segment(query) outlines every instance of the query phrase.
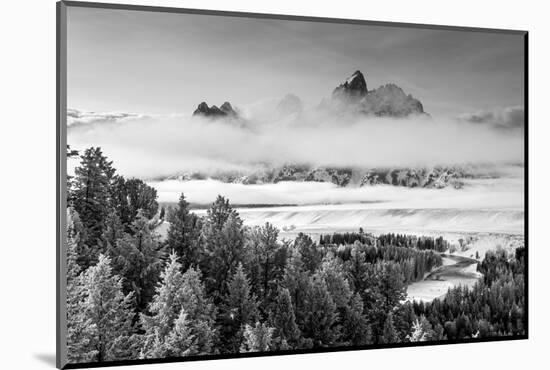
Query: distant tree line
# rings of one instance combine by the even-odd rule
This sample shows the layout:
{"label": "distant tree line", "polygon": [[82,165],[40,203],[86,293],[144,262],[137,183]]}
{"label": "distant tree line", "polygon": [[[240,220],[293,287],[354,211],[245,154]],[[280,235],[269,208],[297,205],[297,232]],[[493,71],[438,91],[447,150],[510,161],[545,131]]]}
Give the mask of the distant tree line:
{"label": "distant tree line", "polygon": [[[189,204],[182,194],[176,207],[159,211],[156,191],[139,179],[127,179],[119,175],[99,148],[88,148],[80,157],[80,162],[69,182],[67,218],[67,306],[69,362],[87,362],[332,347],[519,334],[524,332],[523,256],[520,250],[512,257],[502,253],[488,254],[479,267],[485,278],[472,289],[454,289],[443,299],[427,304],[405,303],[407,283],[422,279],[426,273],[441,264],[440,250],[447,243],[442,239],[417,238],[390,234],[376,238],[365,233],[323,236],[318,244],[305,234],[299,234],[294,241],[280,241],[278,229],[267,223],[260,227],[247,227],[227,199],[219,196],[202,218],[189,211]],[[170,224],[166,239],[162,241],[155,230],[161,214]]]}
{"label": "distant tree line", "polygon": [[439,252],[446,252],[450,247],[450,243],[441,237],[436,238],[425,236],[419,236],[400,234],[389,233],[380,235],[375,238],[372,234],[364,233],[362,229],[357,232],[335,233],[331,235],[320,235],[320,239],[319,244],[324,245],[330,244],[341,245],[352,244],[359,241],[362,244],[383,246],[394,246],[419,249],[420,250],[431,250]]}

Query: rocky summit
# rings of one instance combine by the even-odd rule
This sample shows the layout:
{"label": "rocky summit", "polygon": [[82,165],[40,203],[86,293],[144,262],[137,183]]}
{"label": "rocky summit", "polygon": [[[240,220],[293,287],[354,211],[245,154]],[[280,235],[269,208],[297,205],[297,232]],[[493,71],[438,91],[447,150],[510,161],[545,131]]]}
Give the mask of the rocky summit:
{"label": "rocky summit", "polygon": [[368,91],[366,81],[363,74],[358,70],[357,70],[344,82],[334,89],[333,94],[333,98],[360,99],[367,95]]}
{"label": "rocky summit", "polygon": [[[350,114],[369,115],[383,117],[401,118],[416,115],[428,116],[421,102],[395,84],[389,83],[368,91],[367,82],[363,73],[359,69],[334,89],[329,99],[324,99],[319,107],[323,108],[338,114]],[[219,108],[215,105],[210,106],[205,102],[201,102],[193,113],[195,115],[213,118],[240,118],[229,102],[224,102]],[[289,93],[280,101],[275,110],[277,118],[283,117],[302,112],[303,104],[300,98]]]}
{"label": "rocky summit", "polygon": [[233,108],[229,102],[224,102],[219,108],[215,105],[213,105],[210,108],[206,102],[201,102],[193,113],[194,116],[199,115],[197,116],[202,116],[214,118],[223,117],[236,117],[237,115],[236,111]]}
{"label": "rocky summit", "polygon": [[332,98],[329,104],[330,108],[344,113],[348,112],[385,117],[406,117],[412,115],[427,115],[421,102],[410,94],[406,94],[402,88],[394,84],[387,84],[372,90],[368,90],[366,81],[363,74],[359,70],[354,73],[334,90],[332,94]]}

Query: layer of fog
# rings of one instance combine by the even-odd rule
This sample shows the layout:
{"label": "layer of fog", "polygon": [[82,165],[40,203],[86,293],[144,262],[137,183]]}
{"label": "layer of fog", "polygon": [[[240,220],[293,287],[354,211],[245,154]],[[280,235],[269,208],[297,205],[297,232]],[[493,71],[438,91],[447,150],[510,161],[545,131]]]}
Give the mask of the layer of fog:
{"label": "layer of fog", "polygon": [[490,125],[483,125],[446,118],[418,118],[400,119],[347,117],[310,111],[270,120],[263,110],[256,108],[242,111],[246,119],[234,121],[212,121],[190,116],[125,116],[119,120],[112,114],[103,122],[95,115],[93,122],[86,124],[73,124],[68,131],[68,143],[73,149],[82,150],[91,146],[100,146],[122,175],[149,179],[190,171],[199,171],[206,174],[224,171],[248,171],[264,164],[279,165],[290,163],[345,167],[374,167],[425,166],[472,163],[523,163],[524,144],[522,130],[499,130]]}
{"label": "layer of fog", "polygon": [[[500,178],[467,181],[463,189],[430,189],[410,188],[382,185],[353,188],[341,188],[329,183],[300,182],[283,182],[275,184],[257,185],[227,184],[212,180],[150,182],[159,192],[160,200],[172,202],[183,192],[189,202],[205,204],[212,202],[218,194],[224,195],[235,205],[245,224],[251,226],[262,225],[269,222],[281,230],[281,236],[292,238],[300,231],[313,235],[333,232],[358,230],[361,226],[365,231],[374,233],[395,232],[422,235],[444,236],[453,240],[472,233],[490,233],[524,235],[524,186],[522,178]],[[238,207],[246,204],[277,204],[276,206]],[[196,214],[205,214],[206,209],[195,209]]]}
{"label": "layer of fog", "polygon": [[160,202],[176,202],[181,193],[185,194],[187,200],[193,203],[206,204],[213,202],[218,194],[225,196],[234,204],[275,204],[303,205],[299,208],[304,211],[318,209],[320,204],[326,210],[383,209],[444,208],[481,209],[505,209],[524,210],[524,183],[522,177],[509,177],[507,178],[466,180],[463,189],[446,188],[442,189],[432,189],[412,188],[384,185],[357,187],[339,187],[331,183],[309,182],[281,182],[276,184],[248,185],[225,183],[214,180],[198,180],[188,181],[168,180],[148,183],[157,189]]}

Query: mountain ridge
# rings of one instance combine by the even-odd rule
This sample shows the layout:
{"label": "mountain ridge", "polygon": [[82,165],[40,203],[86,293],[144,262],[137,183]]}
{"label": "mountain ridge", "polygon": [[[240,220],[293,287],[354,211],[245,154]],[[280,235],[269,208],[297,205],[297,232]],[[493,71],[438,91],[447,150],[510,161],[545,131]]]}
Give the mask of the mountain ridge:
{"label": "mountain ridge", "polygon": [[[424,105],[410,94],[406,94],[402,88],[393,83],[387,83],[369,91],[365,76],[360,70],[356,70],[352,75],[334,89],[329,99],[323,99],[319,107],[335,113],[353,113],[368,116],[402,118],[414,115],[423,115],[430,116],[424,110]],[[215,105],[210,106],[204,101],[199,104],[192,116],[201,116],[215,119],[222,118],[241,118],[231,104],[227,100],[219,108]],[[280,116],[288,115],[301,112],[303,108],[300,98],[292,94],[287,94],[280,101],[276,110]]]}
{"label": "mountain ridge", "polygon": [[410,94],[406,94],[402,88],[393,83],[388,83],[371,90],[368,90],[366,81],[362,72],[358,70],[336,88],[335,88],[329,101],[325,100],[323,105],[330,110],[337,111],[350,111],[364,115],[373,115],[379,117],[385,117],[402,118],[414,115],[428,115],[424,110],[423,104],[417,99]]}
{"label": "mountain ridge", "polygon": [[388,185],[415,188],[432,188],[439,189],[450,187],[457,189],[462,188],[464,179],[477,177],[466,166],[441,166],[408,168],[404,167],[354,168],[323,166],[315,166],[295,164],[288,164],[281,166],[272,166],[264,165],[256,170],[246,171],[219,171],[208,175],[198,171],[186,172],[163,178],[161,180],[173,180],[184,181],[212,179],[227,183],[250,185],[263,184],[274,184],[285,181],[302,182],[325,182],[332,183],[340,187],[354,186],[358,187],[380,185]]}
{"label": "mountain ridge", "polygon": [[207,103],[203,101],[198,105],[196,109],[193,113],[193,116],[197,116],[197,115],[216,118],[217,117],[228,117],[230,118],[239,116],[233,108],[231,104],[227,101],[222,104],[219,108],[215,105],[209,107]]}

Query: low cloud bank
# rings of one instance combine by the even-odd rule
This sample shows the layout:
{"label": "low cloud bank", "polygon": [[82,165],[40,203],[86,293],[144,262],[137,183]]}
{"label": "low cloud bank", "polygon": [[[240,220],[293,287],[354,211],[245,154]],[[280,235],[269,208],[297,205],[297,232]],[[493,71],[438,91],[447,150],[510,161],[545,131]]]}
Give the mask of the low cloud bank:
{"label": "low cloud bank", "polygon": [[73,128],[79,126],[84,126],[96,123],[102,124],[115,123],[120,123],[120,122],[136,120],[150,117],[138,114],[120,112],[102,113],[87,111],[82,111],[75,109],[67,109],[67,125]]}
{"label": "low cloud bank", "polygon": [[[83,113],[72,109],[68,114],[71,121],[68,132],[68,144],[79,151],[91,146],[100,146],[122,175],[150,179],[190,171],[199,171],[206,174],[222,171],[247,171],[267,164],[280,165],[287,163],[309,164],[315,166],[360,167],[407,167],[477,163],[523,163],[524,144],[522,130],[495,130],[495,124],[481,125],[480,121],[496,120],[499,116],[495,114],[466,120],[417,118],[398,119],[339,116],[317,112],[297,114],[267,123],[253,114],[248,115],[245,125],[229,121],[211,121],[196,117],[172,115],[154,116],[121,113],[111,114]],[[505,114],[508,125],[515,125],[518,113],[515,109]]]}
{"label": "low cloud bank", "polygon": [[507,129],[516,129],[523,130],[525,124],[524,119],[525,115],[523,107],[519,106],[513,106],[515,107],[497,108],[490,110],[484,110],[473,113],[469,113],[459,116],[460,120],[476,124],[483,124],[490,125],[496,128]]}
{"label": "low cloud bank", "polygon": [[347,188],[338,187],[331,183],[305,182],[283,182],[275,184],[249,185],[226,183],[213,180],[202,180],[184,181],[170,180],[157,182],[153,181],[148,183],[157,189],[160,202],[176,202],[182,192],[190,202],[200,204],[211,204],[219,194],[225,196],[234,204],[316,205],[321,204],[331,204],[334,208],[359,209],[367,207],[372,209],[411,208],[422,208],[515,209],[522,210],[524,205],[524,183],[522,177],[508,177],[510,178],[467,180],[464,188],[459,190],[451,188],[435,189],[408,188],[384,185]]}

